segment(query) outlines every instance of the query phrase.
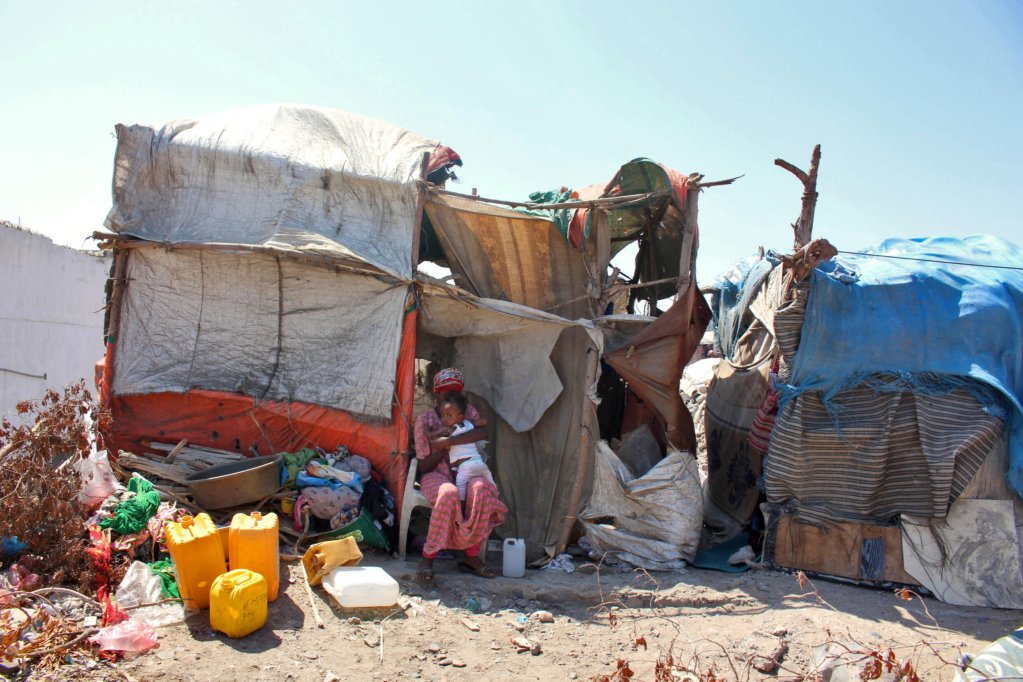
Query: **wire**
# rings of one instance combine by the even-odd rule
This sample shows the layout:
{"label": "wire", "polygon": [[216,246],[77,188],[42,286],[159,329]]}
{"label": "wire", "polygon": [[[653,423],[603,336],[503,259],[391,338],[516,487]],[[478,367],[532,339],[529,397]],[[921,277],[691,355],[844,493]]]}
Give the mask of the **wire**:
{"label": "wire", "polygon": [[842,254],[876,258],[883,258],[913,261],[939,263],[975,267],[980,267],[1002,269],[1019,271],[1023,271],[1023,267],[1005,265],[976,263],[939,259],[921,258],[857,252],[838,250],[837,253]]}
{"label": "wire", "polygon": [[27,373],[12,369],[0,367],[0,372],[6,372],[30,378],[40,379],[47,380],[47,374],[45,373],[41,375]]}

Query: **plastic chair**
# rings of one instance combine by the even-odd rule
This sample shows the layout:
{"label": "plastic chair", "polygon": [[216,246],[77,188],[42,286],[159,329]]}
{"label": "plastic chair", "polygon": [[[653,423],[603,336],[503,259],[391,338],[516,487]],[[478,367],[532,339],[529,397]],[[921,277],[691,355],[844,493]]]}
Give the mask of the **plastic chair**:
{"label": "plastic chair", "polygon": [[[417,508],[431,509],[431,505],[427,499],[420,491],[416,484],[418,472],[418,459],[413,455],[410,460],[402,507],[399,528],[399,560],[404,561],[406,557],[407,536],[412,512]],[[481,545],[479,556],[482,563],[486,562],[487,539]]]}
{"label": "plastic chair", "polygon": [[399,558],[404,562],[406,555],[406,549],[408,532],[412,511],[419,507],[430,509],[431,505],[427,499],[420,491],[416,484],[418,469],[418,458],[411,456],[402,506],[399,530]]}

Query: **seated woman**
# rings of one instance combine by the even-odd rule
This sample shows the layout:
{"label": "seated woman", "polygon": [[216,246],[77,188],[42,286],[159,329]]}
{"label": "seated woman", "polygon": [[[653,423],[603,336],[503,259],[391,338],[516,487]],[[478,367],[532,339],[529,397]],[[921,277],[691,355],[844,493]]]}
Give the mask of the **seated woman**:
{"label": "seated woman", "polygon": [[[414,429],[416,456],[419,461],[420,489],[432,507],[427,539],[417,571],[417,580],[426,583],[433,581],[434,571],[433,566],[437,553],[444,549],[464,551],[465,556],[458,568],[490,579],[495,575],[479,558],[480,547],[488,538],[493,528],[503,522],[508,509],[500,499],[496,486],[486,479],[478,477],[468,481],[464,515],[456,486],[448,462],[448,449],[453,445],[479,442],[486,437],[485,422],[473,406],[467,405],[464,418],[475,426],[471,431],[455,436],[444,436],[438,406],[417,416]],[[446,393],[461,392],[465,386],[462,376],[458,369],[448,368],[437,373],[433,381],[433,390],[439,407],[440,399]]]}

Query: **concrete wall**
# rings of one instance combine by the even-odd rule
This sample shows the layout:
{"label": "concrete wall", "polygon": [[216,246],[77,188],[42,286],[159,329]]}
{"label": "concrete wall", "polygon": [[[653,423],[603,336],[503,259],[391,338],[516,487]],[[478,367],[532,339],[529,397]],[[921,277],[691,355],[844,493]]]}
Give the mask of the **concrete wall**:
{"label": "concrete wall", "polygon": [[15,405],[20,400],[41,398],[48,387],[60,388],[83,377],[94,395],[94,365],[103,355],[104,286],[109,273],[110,259],[55,244],[49,238],[20,229],[0,220],[0,416],[15,415]]}

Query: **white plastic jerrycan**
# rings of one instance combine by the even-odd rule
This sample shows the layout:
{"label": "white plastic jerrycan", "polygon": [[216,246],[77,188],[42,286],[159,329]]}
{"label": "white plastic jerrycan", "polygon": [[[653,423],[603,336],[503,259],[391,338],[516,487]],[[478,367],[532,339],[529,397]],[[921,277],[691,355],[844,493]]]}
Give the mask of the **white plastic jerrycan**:
{"label": "white plastic jerrycan", "polygon": [[523,539],[515,538],[506,538],[503,544],[503,576],[508,577],[518,578],[525,576],[525,543]]}

